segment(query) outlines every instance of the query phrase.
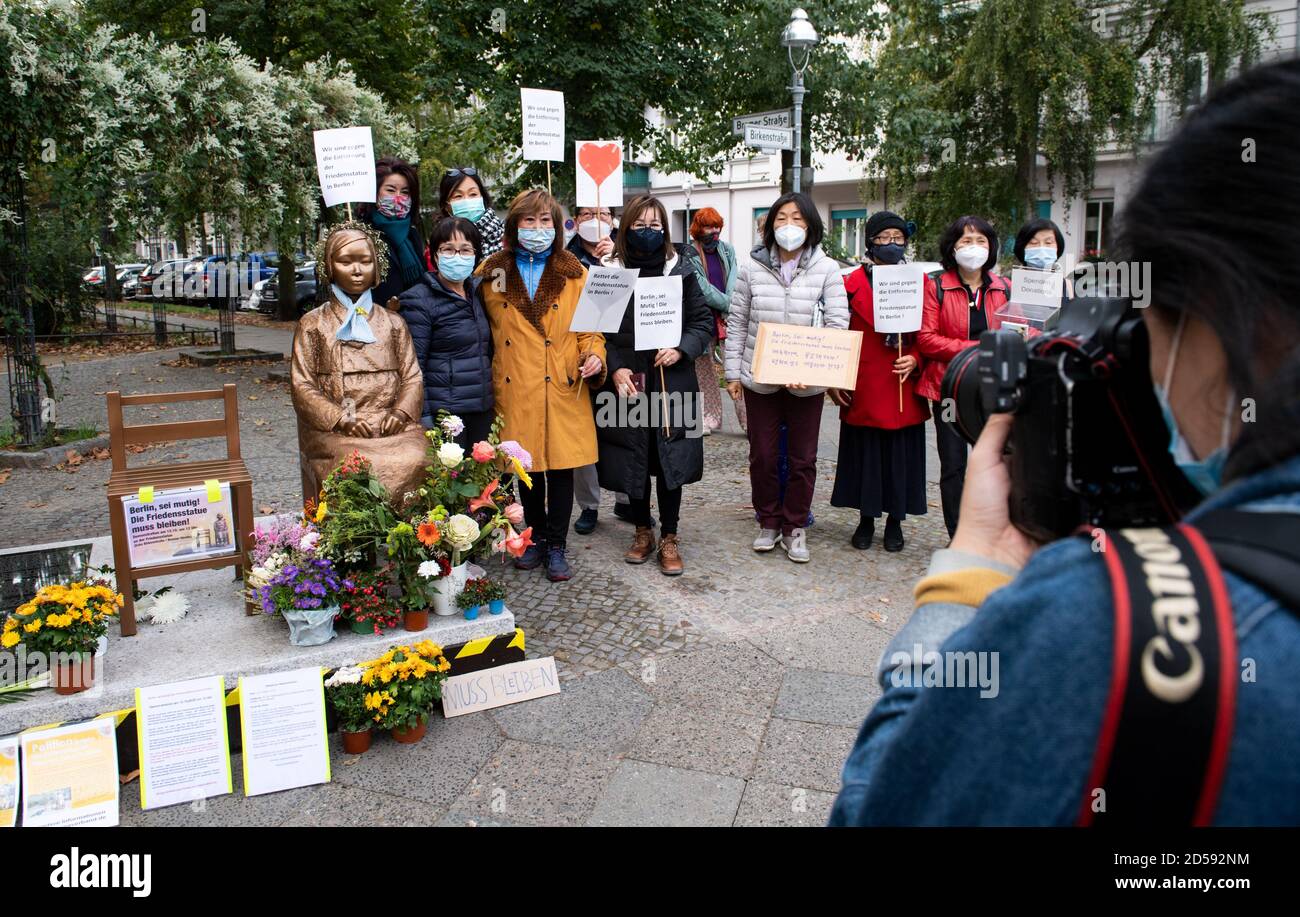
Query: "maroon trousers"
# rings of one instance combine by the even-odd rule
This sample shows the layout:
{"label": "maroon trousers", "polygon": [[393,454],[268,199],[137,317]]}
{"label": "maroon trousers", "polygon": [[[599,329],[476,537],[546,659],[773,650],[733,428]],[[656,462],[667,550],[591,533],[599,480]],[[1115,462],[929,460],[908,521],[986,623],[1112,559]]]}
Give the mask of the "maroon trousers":
{"label": "maroon trousers", "polygon": [[[779,529],[786,535],[806,525],[815,486],[817,448],[824,396],[820,394],[800,398],[785,388],[768,395],[746,389],[744,396],[748,418],[749,458],[753,504],[763,529]],[[787,426],[788,478],[783,502],[780,498],[778,459],[781,423]]]}

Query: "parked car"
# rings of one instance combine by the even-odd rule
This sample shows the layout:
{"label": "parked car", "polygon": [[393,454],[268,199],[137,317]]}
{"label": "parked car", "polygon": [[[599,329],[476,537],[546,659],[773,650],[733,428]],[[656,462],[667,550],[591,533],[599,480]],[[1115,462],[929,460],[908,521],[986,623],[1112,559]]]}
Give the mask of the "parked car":
{"label": "parked car", "polygon": [[116,275],[120,297],[124,299],[134,298],[137,286],[138,276],[149,267],[149,264],[134,264],[120,265]]}
{"label": "parked car", "polygon": [[[295,269],[295,292],[297,304],[297,313],[299,317],[312,309],[316,306],[317,284],[315,270],[316,262],[310,261]],[[257,309],[263,313],[274,316],[278,310],[278,301],[279,289],[277,280],[272,279],[264,282],[260,293]]]}
{"label": "parked car", "polygon": [[264,294],[265,287],[269,284],[276,283],[276,278],[272,276],[267,278],[256,281],[248,296],[241,301],[239,308],[244,311],[260,311],[260,307]]}
{"label": "parked car", "polygon": [[136,299],[146,301],[165,301],[177,298],[172,295],[174,283],[183,267],[189,263],[189,259],[168,259],[155,262],[140,273],[137,279]]}
{"label": "parked car", "polygon": [[[91,290],[102,290],[105,278],[105,266],[101,265],[87,269],[82,279],[84,284]],[[148,265],[137,263],[116,264],[115,277],[120,291],[124,280],[131,271],[144,269]]]}

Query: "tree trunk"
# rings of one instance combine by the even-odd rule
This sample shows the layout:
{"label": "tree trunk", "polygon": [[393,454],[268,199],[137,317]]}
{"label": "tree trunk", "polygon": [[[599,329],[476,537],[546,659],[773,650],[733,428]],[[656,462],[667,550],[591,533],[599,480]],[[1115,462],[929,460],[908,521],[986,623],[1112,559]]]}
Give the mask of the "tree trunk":
{"label": "tree trunk", "polygon": [[296,284],[295,267],[291,255],[287,253],[286,246],[282,239],[279,246],[279,254],[277,280],[279,294],[277,312],[277,319],[284,321],[293,321],[297,319]]}

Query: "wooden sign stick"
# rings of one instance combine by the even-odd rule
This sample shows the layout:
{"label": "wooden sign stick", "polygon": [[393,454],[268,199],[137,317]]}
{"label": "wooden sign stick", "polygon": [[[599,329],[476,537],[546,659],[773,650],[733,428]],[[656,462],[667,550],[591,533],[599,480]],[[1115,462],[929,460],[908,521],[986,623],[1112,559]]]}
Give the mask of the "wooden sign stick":
{"label": "wooden sign stick", "polygon": [[[903,413],[903,376],[899,376],[899,412]],[[901,360],[903,355],[902,348],[902,335],[900,332],[898,340],[898,347],[899,359]]]}
{"label": "wooden sign stick", "polygon": [[551,174],[550,159],[546,160],[547,178],[547,188],[548,194],[551,194]]}
{"label": "wooden sign stick", "polygon": [[353,215],[351,207],[350,202],[345,203],[346,208],[349,222],[353,221]]}
{"label": "wooden sign stick", "polygon": [[671,437],[671,431],[668,414],[668,404],[666,382],[663,365],[659,366],[661,381],[661,403],[663,407],[664,430],[665,438]]}

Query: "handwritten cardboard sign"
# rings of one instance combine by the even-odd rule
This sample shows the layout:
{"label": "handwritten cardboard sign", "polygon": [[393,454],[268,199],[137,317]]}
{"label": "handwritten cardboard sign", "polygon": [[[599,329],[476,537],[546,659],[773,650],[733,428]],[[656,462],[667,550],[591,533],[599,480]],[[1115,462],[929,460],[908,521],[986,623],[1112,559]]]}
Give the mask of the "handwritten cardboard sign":
{"label": "handwritten cardboard sign", "polygon": [[563,161],[565,157],[565,119],[564,94],[558,91],[524,88],[520,88],[523,129],[522,147],[524,160],[544,160]]}
{"label": "handwritten cardboard sign", "polygon": [[916,264],[878,265],[872,268],[871,275],[873,298],[873,325],[875,331],[883,334],[916,332],[921,328],[924,299],[924,273],[922,267]]}
{"label": "handwritten cardboard sign", "polygon": [[314,131],[314,144],[321,191],[326,207],[353,202],[376,202],[375,161],[371,128],[364,126]]}
{"label": "handwritten cardboard sign", "polygon": [[635,290],[634,349],[647,350],[676,347],[681,343],[682,325],[682,275],[670,275],[655,277],[644,277],[637,280]]}
{"label": "handwritten cardboard sign", "polygon": [[611,335],[620,329],[626,309],[634,290],[639,272],[637,268],[623,268],[615,266],[595,266],[588,269],[585,283],[569,329],[574,332],[597,332]]}
{"label": "handwritten cardboard sign", "polygon": [[862,340],[862,332],[825,328],[818,328],[760,322],[751,370],[754,380],[762,384],[781,385],[796,383],[816,387],[829,387],[851,390],[856,387],[858,365]]}
{"label": "handwritten cardboard sign", "polygon": [[1044,306],[1054,308],[1060,307],[1063,291],[1064,275],[1056,272],[1021,268],[1013,268],[1011,302]]}
{"label": "handwritten cardboard sign", "polygon": [[596,206],[613,208],[623,204],[623,149],[621,140],[608,141],[575,141],[575,148],[577,168],[576,203],[577,207]]}
{"label": "handwritten cardboard sign", "polygon": [[560,693],[560,689],[553,656],[512,663],[448,678],[442,685],[443,712],[447,718],[494,708]]}

